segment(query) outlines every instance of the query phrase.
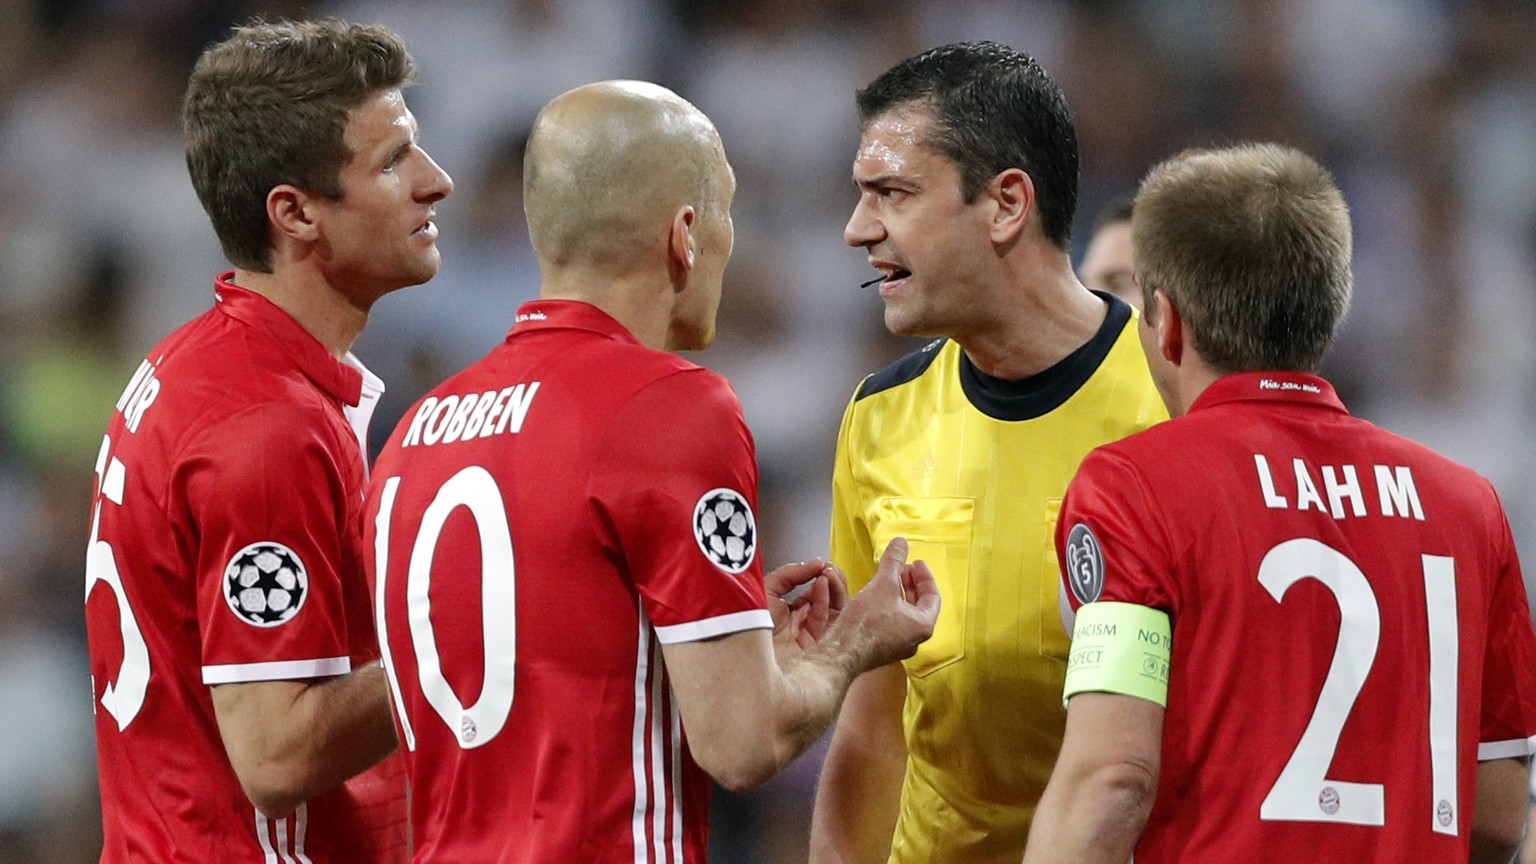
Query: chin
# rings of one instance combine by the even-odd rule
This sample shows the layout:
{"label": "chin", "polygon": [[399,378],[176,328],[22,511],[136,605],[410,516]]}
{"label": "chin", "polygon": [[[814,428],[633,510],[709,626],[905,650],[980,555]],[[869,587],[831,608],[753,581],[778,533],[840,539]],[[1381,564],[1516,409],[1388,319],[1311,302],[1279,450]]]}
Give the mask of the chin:
{"label": "chin", "polygon": [[441,256],[434,246],[431,256],[420,263],[418,267],[414,268],[412,274],[414,281],[408,284],[415,285],[425,283],[434,277],[439,271],[441,267]]}
{"label": "chin", "polygon": [[898,308],[888,305],[885,310],[884,319],[885,326],[892,334],[907,337],[926,337],[935,335],[925,322],[912,315],[904,315]]}

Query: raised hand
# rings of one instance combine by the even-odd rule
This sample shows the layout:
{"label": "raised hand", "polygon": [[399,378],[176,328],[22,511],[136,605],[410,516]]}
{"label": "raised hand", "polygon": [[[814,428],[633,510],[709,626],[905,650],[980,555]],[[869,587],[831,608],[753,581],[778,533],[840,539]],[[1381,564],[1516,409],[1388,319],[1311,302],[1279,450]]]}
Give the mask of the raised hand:
{"label": "raised hand", "polygon": [[941,603],[941,597],[932,572],[925,562],[906,563],[908,545],[904,538],[897,537],[889,543],[871,582],[847,603],[841,616],[839,630],[848,634],[849,648],[865,668],[874,668],[912,656],[920,644],[932,635]]}
{"label": "raised hand", "polygon": [[776,653],[781,661],[790,653],[807,648],[820,639],[830,625],[836,621],[847,600],[846,578],[839,569],[817,558],[806,562],[786,564],[766,575],[765,582],[769,609],[774,621],[774,637]]}

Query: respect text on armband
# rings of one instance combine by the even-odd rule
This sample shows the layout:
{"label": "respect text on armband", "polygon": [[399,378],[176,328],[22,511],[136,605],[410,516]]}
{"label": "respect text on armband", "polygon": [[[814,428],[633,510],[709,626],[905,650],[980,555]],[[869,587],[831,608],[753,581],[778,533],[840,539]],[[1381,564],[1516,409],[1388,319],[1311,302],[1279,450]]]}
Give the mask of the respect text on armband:
{"label": "respect text on armband", "polygon": [[514,434],[521,430],[541,383],[536,381],[476,393],[447,395],[442,397],[429,397],[422,402],[412,419],[401,446],[448,444],[505,433]]}
{"label": "respect text on armband", "polygon": [[1135,696],[1166,705],[1172,649],[1171,622],[1166,612],[1134,604],[1098,601],[1081,607],[1074,627],[1072,644],[1069,652],[1064,696],[1093,691]]}

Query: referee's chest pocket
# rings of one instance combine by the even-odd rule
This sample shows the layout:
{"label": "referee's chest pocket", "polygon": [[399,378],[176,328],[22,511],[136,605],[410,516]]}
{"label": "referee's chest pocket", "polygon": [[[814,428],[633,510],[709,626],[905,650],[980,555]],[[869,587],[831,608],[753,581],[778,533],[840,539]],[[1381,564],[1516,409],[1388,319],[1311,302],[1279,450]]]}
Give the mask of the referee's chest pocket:
{"label": "referee's chest pocket", "polygon": [[934,573],[942,598],[941,608],[934,633],[905,664],[909,674],[921,677],[964,657],[966,616],[974,502],[971,498],[944,497],[940,498],[885,498],[880,501],[873,535],[875,555],[881,556],[890,540],[898,536],[906,538],[909,544],[908,561],[924,560]]}

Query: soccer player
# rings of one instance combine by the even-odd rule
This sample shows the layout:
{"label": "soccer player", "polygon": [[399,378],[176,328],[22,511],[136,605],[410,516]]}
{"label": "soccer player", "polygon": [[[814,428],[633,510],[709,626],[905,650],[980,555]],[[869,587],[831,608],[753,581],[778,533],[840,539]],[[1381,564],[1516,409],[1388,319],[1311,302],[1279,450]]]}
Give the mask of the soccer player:
{"label": "soccer player", "polygon": [[[755,514],[758,478],[751,438],[728,382],[672,353],[709,345],[733,237],[730,209],[735,180],[713,124],[691,104],[653,83],[614,81],[583,86],[553,99],[536,118],[525,161],[525,209],[542,276],[539,299],[521,306],[505,343],[434,390],[407,413],[381,454],[368,492],[367,519],[378,623],[411,785],[416,862],[562,862],[703,864],[711,778],[739,790],[768,778],[821,736],[856,674],[910,655],[933,627],[940,601],[926,566],[904,565],[905,543],[893,541],[871,586],[841,606],[830,590],[842,577],[815,561],[774,571],[766,598]],[[784,588],[809,581],[814,601],[789,617],[837,616],[822,630],[811,619],[774,639],[768,601],[781,608]]]}
{"label": "soccer player", "polygon": [[1077,611],[1065,693],[1070,702],[1064,747],[1036,819],[1026,862],[1124,862],[1133,852],[1136,863],[1252,861],[1383,862],[1508,861],[1522,833],[1527,758],[1536,729],[1536,645],[1513,542],[1501,505],[1489,481],[1429,450],[1349,415],[1317,368],[1351,297],[1351,226],[1343,198],[1325,169],[1300,152],[1276,144],[1179,154],[1147,175],[1135,203],[1136,274],[1149,311],[1139,331],[1174,421],[1091,453],[1068,491],[1057,537],[1067,595]]}
{"label": "soccer player", "polygon": [[900,63],[857,95],[863,136],[852,171],[861,195],[844,234],[885,277],[879,286],[887,327],[897,334],[943,337],[860,383],[843,418],[834,467],[831,557],[860,586],[874,574],[879,551],[892,536],[907,536],[913,557],[929,562],[946,600],[933,636],[904,666],[894,664],[861,677],[849,693],[823,770],[813,824],[812,859],[817,862],[1018,862],[1031,816],[1058,750],[1064,719],[1059,693],[1069,639],[1061,624],[1052,529],[1068,480],[1089,450],[1165,418],[1135,334],[1135,311],[1113,296],[1091,293],[1074,277],[1068,252],[1079,170],[1074,126],[1061,91],[1031,58],[993,42],[943,46]]}
{"label": "soccer player", "polygon": [[1112,202],[1100,211],[1094,222],[1093,231],[1079,271],[1083,284],[1091,290],[1113,295],[1140,311],[1142,299],[1133,277],[1131,221],[1133,212],[1132,199],[1124,198]]}
{"label": "soccer player", "polygon": [[99,451],[86,573],[86,601],[105,836],[102,862],[396,862],[406,860],[404,775],[396,748],[362,565],[361,514],[366,468],[360,441],[382,386],[347,351],[381,295],[430,279],[440,266],[433,206],[453,189],[451,180],[418,145],[417,125],[400,92],[413,79],[413,62],[397,36],[381,28],[327,21],[246,25],[201,55],[192,73],[182,109],[192,183],[234,268],[214,279],[214,308],[175,331],[150,352],[122,394]]}

